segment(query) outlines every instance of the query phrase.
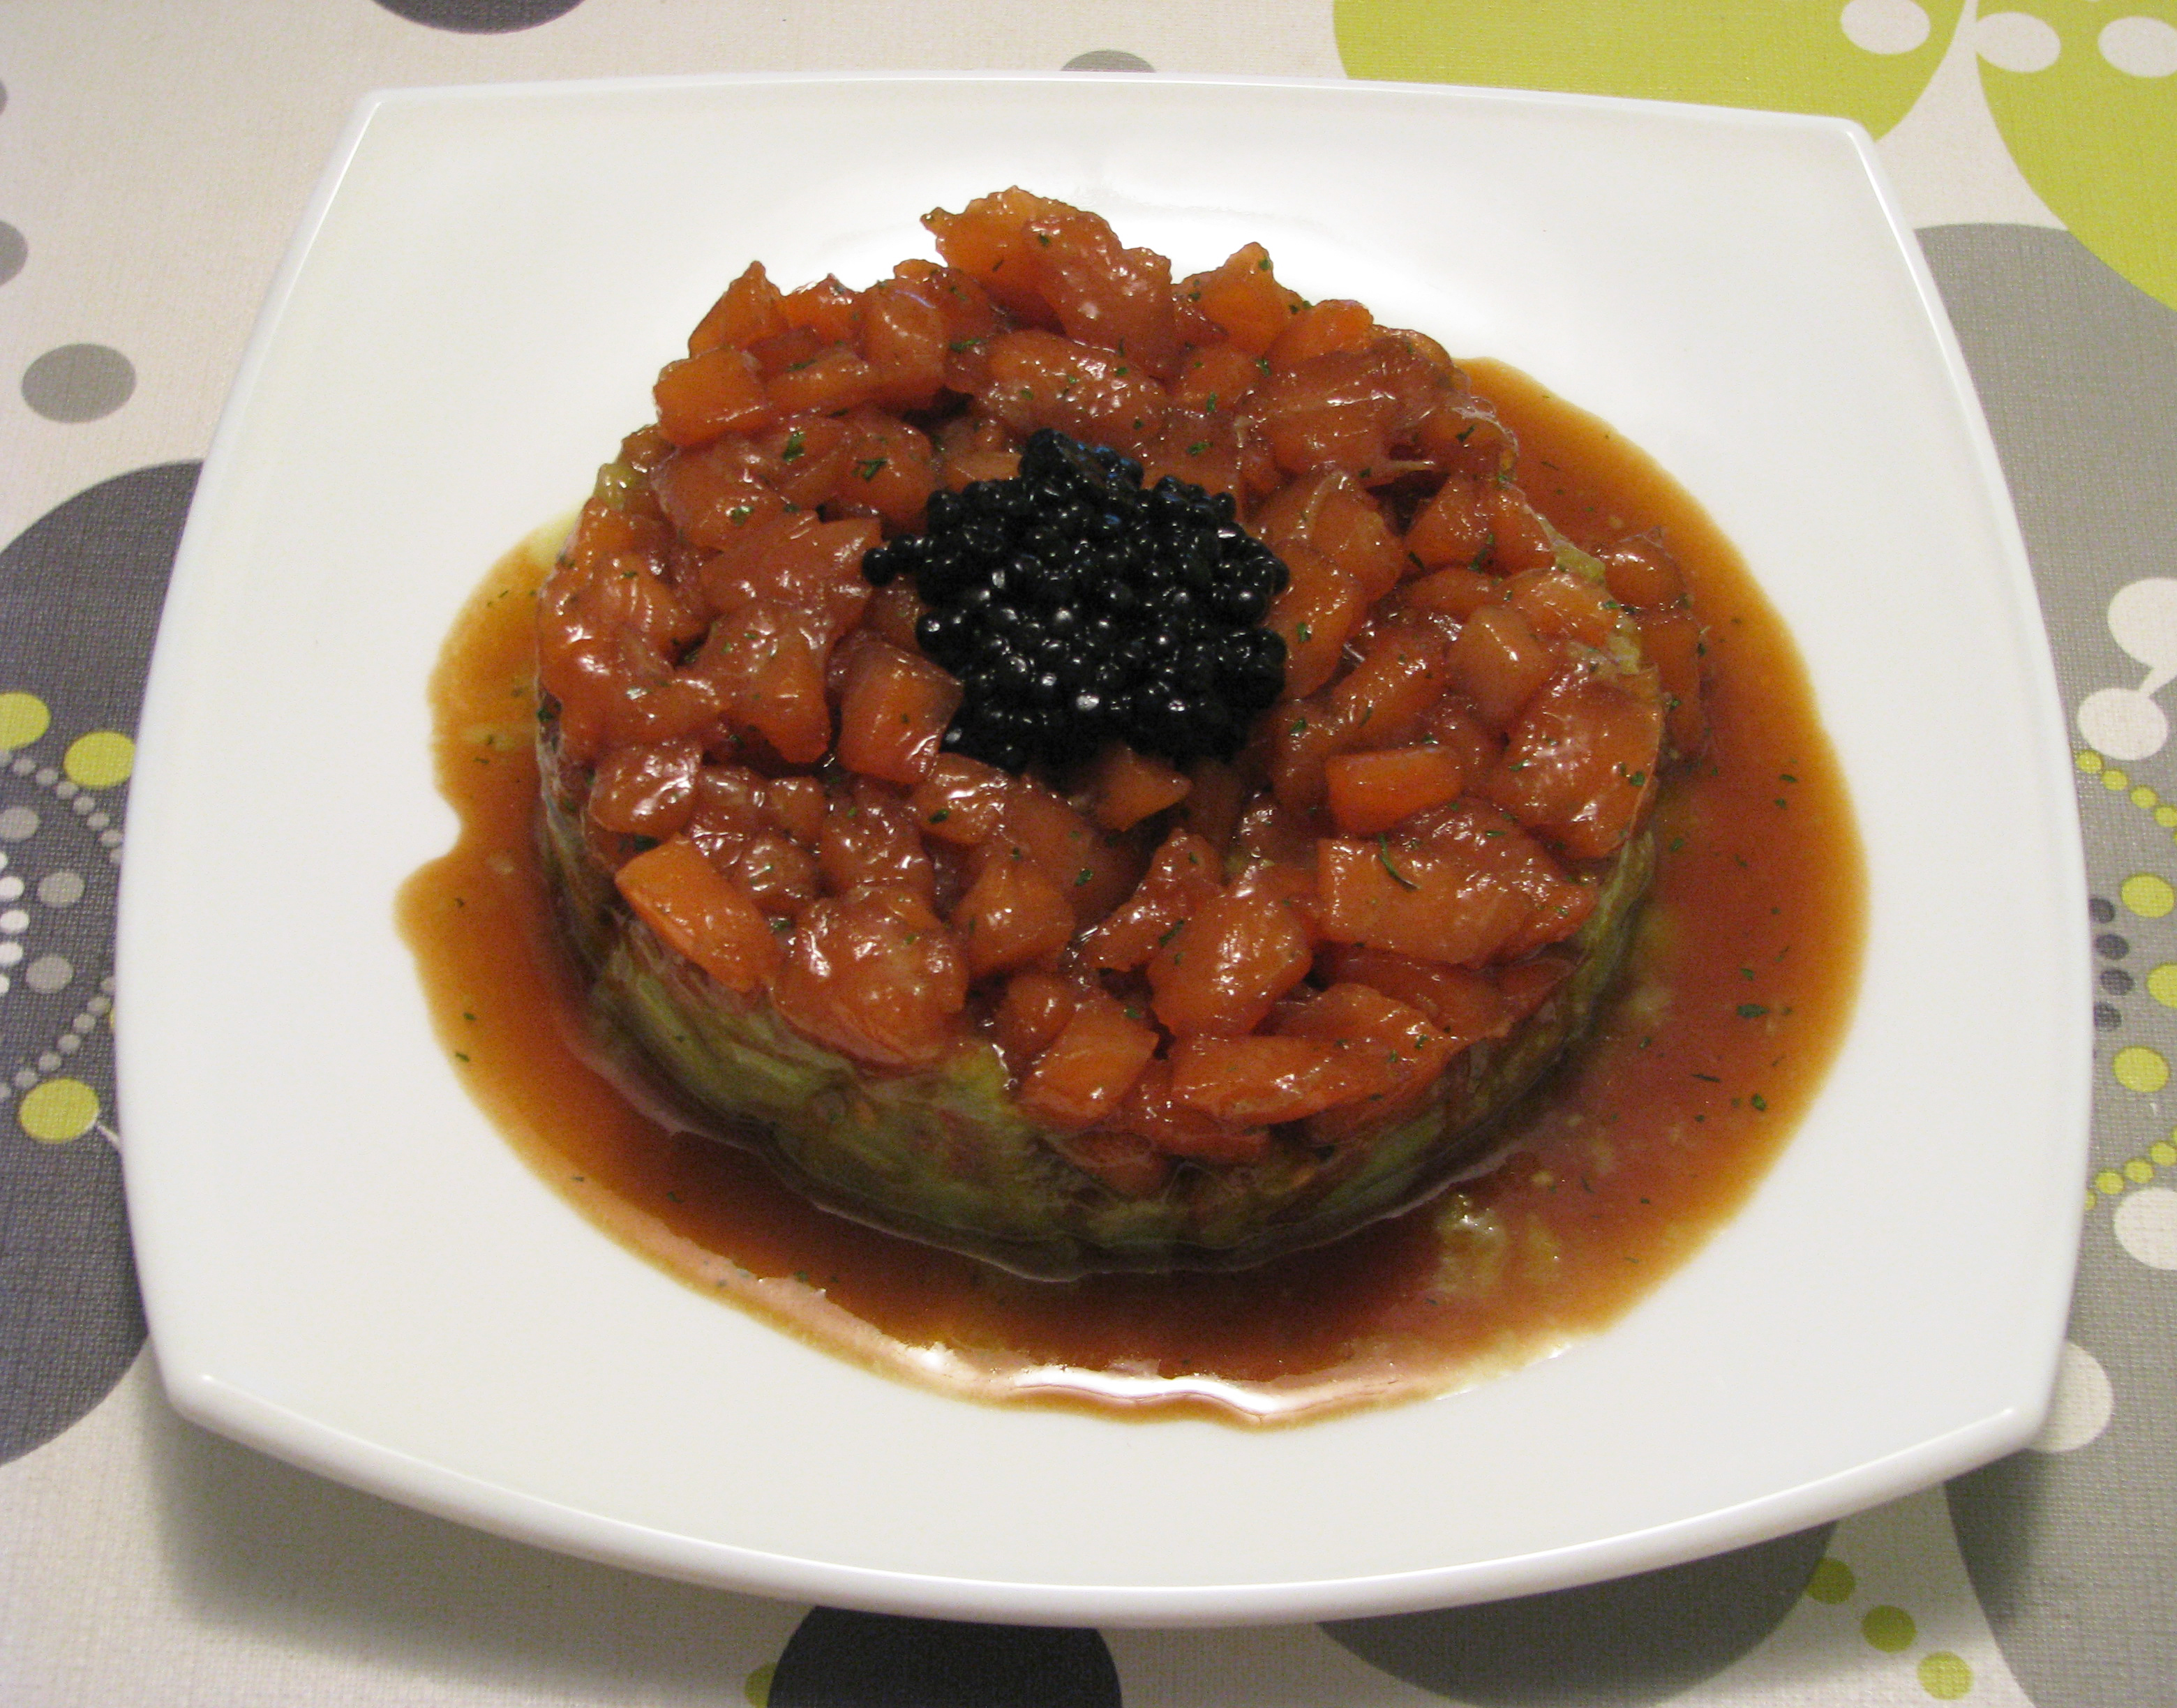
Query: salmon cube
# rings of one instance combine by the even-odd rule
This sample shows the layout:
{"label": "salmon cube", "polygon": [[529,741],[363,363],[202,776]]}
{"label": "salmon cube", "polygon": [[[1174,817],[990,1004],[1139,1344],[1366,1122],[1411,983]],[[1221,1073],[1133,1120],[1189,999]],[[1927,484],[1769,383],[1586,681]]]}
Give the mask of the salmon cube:
{"label": "salmon cube", "polygon": [[1455,799],[1465,785],[1465,769],[1457,754],[1442,746],[1421,745],[1339,756],[1327,761],[1325,770],[1328,804],[1334,825],[1346,837],[1366,838],[1388,830],[1414,814]]}
{"label": "salmon cube", "polygon": [[1392,845],[1381,838],[1372,842],[1326,840],[1318,844],[1320,933],[1329,941],[1389,949],[1425,960],[1466,964],[1487,961],[1527,921],[1527,908],[1522,898],[1457,849],[1423,852]]}
{"label": "salmon cube", "polygon": [[857,337],[860,313],[860,294],[844,286],[835,276],[785,294],[779,301],[780,314],[789,329],[807,329],[827,344],[843,344]]}
{"label": "salmon cube", "polygon": [[1007,844],[985,861],[980,871],[953,910],[950,923],[962,944],[973,979],[1027,966],[1052,966],[1074,932],[1075,917],[1064,888],[1017,845]]}
{"label": "salmon cube", "polygon": [[1666,710],[1666,728],[1673,749],[1683,755],[1699,751],[1706,734],[1701,676],[1705,643],[1699,621],[1689,611],[1639,612],[1634,618],[1647,656],[1658,673]]}
{"label": "salmon cube", "polygon": [[779,308],[782,295],[761,263],[752,263],[728,287],[696,326],[688,341],[690,356],[720,346],[745,350],[764,339],[775,336],[787,330],[787,321]]}
{"label": "salmon cube", "polygon": [[1038,784],[1024,781],[1007,793],[1003,822],[1004,832],[1027,849],[1031,855],[1066,888],[1078,920],[1100,919],[1128,895],[1142,870],[1139,856],[1127,844],[1105,833],[1065,801]]}
{"label": "salmon cube", "polygon": [[1316,1039],[1334,1044],[1343,1053],[1345,1067],[1367,1081],[1366,1088],[1340,1105],[1318,1113],[1310,1124],[1312,1138],[1339,1138],[1409,1111],[1426,1096],[1458,1051],[1420,1010],[1363,984],[1337,984],[1281,1012],[1278,1030],[1284,1035]]}
{"label": "salmon cube", "polygon": [[1509,730],[1528,701],[1561,666],[1558,654],[1536,636],[1523,615],[1508,605],[1487,605],[1473,613],[1452,642],[1449,652],[1451,683],[1472,701],[1485,721],[1496,730]]}
{"label": "salmon cube", "polygon": [[876,377],[875,400],[889,409],[921,409],[933,405],[945,384],[948,337],[945,316],[929,290],[905,279],[881,281],[863,295],[860,335],[863,353]]}
{"label": "salmon cube", "polygon": [[1396,400],[1385,393],[1369,354],[1335,352],[1311,357],[1275,374],[1257,392],[1252,406],[1279,467],[1296,475],[1331,467],[1353,470],[1363,480],[1389,460],[1389,440],[1398,413]]}
{"label": "salmon cube", "polygon": [[1277,1001],[1307,975],[1312,956],[1307,925],[1288,898],[1271,892],[1236,890],[1217,893],[1186,917],[1154,951],[1147,964],[1157,1018],[1174,1034],[1249,1032],[1263,1020]]}
{"label": "salmon cube", "polygon": [[1494,573],[1509,576],[1530,570],[1552,568],[1556,563],[1556,547],[1546,523],[1517,486],[1507,482],[1496,487],[1492,498],[1490,532],[1489,563]]}
{"label": "salmon cube", "polygon": [[915,832],[910,810],[897,791],[866,778],[856,778],[849,792],[828,794],[823,827],[816,847],[824,886],[836,894],[871,884],[890,885],[930,903],[936,890],[934,862]]}
{"label": "salmon cube", "polygon": [[1374,1081],[1367,1068],[1352,1061],[1337,1044],[1314,1039],[1273,1035],[1223,1036],[1210,1034],[1176,1040],[1171,1050],[1172,1097],[1179,1103],[1228,1123],[1241,1126],[1269,1125],[1304,1118],[1354,1097],[1366,1095]]}
{"label": "salmon cube", "polygon": [[1524,710],[1498,766],[1484,778],[1478,791],[1575,858],[1601,858],[1620,848],[1654,793],[1662,727],[1661,708],[1652,697],[1642,698],[1614,683],[1573,669],[1555,676]]}
{"label": "salmon cube", "polygon": [[630,859],[614,876],[621,896],[663,942],[728,989],[746,996],[762,987],[782,959],[778,940],[764,913],[744,889],[716,870],[693,840],[676,837]]}
{"label": "salmon cube", "polygon": [[1061,331],[1074,340],[1122,355],[1159,379],[1170,379],[1178,365],[1179,344],[1173,308],[1170,262],[1152,250],[1125,248],[1101,216],[1066,207],[1039,215],[1027,224],[1024,257],[1032,265],[1038,292],[1056,315]]}
{"label": "salmon cube", "polygon": [[1180,286],[1180,293],[1225,334],[1233,346],[1250,357],[1263,357],[1304,303],[1298,295],[1275,281],[1270,256],[1259,243],[1248,243],[1215,270],[1188,278]]}
{"label": "salmon cube", "polygon": [[1163,762],[1141,755],[1124,744],[1115,744],[1099,755],[1088,784],[1089,811],[1099,824],[1111,831],[1124,831],[1186,799],[1192,786],[1188,777]]}
{"label": "salmon cube", "polygon": [[701,758],[701,745],[690,738],[659,743],[638,745],[616,749],[597,766],[586,806],[589,819],[606,831],[663,841],[682,830],[694,810],[696,781]]}
{"label": "salmon cube", "polygon": [[1309,531],[1310,541],[1361,586],[1365,599],[1372,604],[1401,581],[1414,568],[1403,543],[1390,529],[1375,498],[1350,477],[1340,472],[1316,509]]}
{"label": "salmon cube", "polygon": [[1503,602],[1506,585],[1502,580],[1460,565],[1441,568],[1407,583],[1400,599],[1405,609],[1438,612],[1463,620],[1486,604]]}
{"label": "salmon cube", "polygon": [[1482,477],[1454,471],[1410,524],[1404,539],[1405,548],[1421,564],[1432,569],[1449,565],[1471,566],[1484,558],[1493,543],[1495,482]]}
{"label": "salmon cube", "polygon": [[882,641],[858,636],[841,696],[836,757],[848,769],[908,788],[924,780],[938,755],[940,740],[961,700],[961,685],[949,674],[919,654],[908,652]]}
{"label": "salmon cube", "polygon": [[1078,1002],[1078,989],[1052,973],[1028,969],[1008,979],[992,1020],[998,1043],[1008,1057],[1017,1061],[1029,1061],[1040,1054],[1058,1037]]}
{"label": "salmon cube", "polygon": [[1398,624],[1381,627],[1366,644],[1366,654],[1332,689],[1331,700],[1339,718],[1357,745],[1387,748],[1406,742],[1416,733],[1424,716],[1443,695],[1452,680],[1450,645],[1432,625]]}
{"label": "salmon cube", "polygon": [[1358,353],[1367,351],[1378,333],[1372,314],[1361,303],[1347,299],[1330,299],[1314,303],[1290,316],[1286,325],[1267,352],[1274,368],[1288,369],[1304,361],[1331,353]]}
{"label": "salmon cube", "polygon": [[775,409],[754,360],[743,351],[723,344],[667,364],[652,389],[662,433],[677,447],[703,445],[727,433],[751,431],[774,418]]}
{"label": "salmon cube", "polygon": [[881,385],[879,371],[845,345],[833,345],[804,362],[768,378],[764,387],[773,410],[779,415],[836,413],[868,403],[876,396]]}
{"label": "salmon cube", "polygon": [[940,754],[908,798],[908,805],[922,835],[962,848],[972,847],[994,838],[1001,828],[1014,778],[999,768],[961,755]]}
{"label": "salmon cube", "polygon": [[1537,636],[1572,640],[1592,648],[1602,648],[1618,635],[1623,624],[1620,609],[1604,587],[1569,571],[1554,567],[1517,575],[1507,585],[1508,601],[1525,617]]}
{"label": "salmon cube", "polygon": [[1113,1120],[1114,1125],[1143,1138],[1161,1154],[1221,1165],[1245,1164],[1258,1160],[1268,1152],[1272,1139],[1263,1127],[1237,1125],[1219,1120],[1178,1100],[1173,1094],[1171,1070],[1168,1061],[1151,1061],[1135,1083]]}
{"label": "salmon cube", "polygon": [[1386,950],[1348,944],[1329,950],[1319,963],[1325,974],[1339,983],[1365,985],[1420,1012],[1456,1047],[1503,1035],[1519,1017],[1501,992],[1497,980],[1477,969],[1420,960]]}
{"label": "salmon cube", "polygon": [[1267,374],[1259,357],[1233,343],[1219,343],[1185,352],[1171,389],[1174,402],[1211,414],[1231,414]]}
{"label": "salmon cube", "polygon": [[1677,611],[1688,603],[1683,572],[1658,534],[1631,537],[1598,548],[1596,554],[1605,565],[1606,580],[1612,597],[1624,605],[1648,612]]}
{"label": "salmon cube", "polygon": [[872,882],[814,903],[804,913],[787,958],[772,983],[772,999],[782,1018],[805,1034],[855,1060],[885,1069],[928,1067],[952,1046],[955,1017],[965,1004],[968,984],[966,965],[954,938],[923,899],[899,886]]}
{"label": "salmon cube", "polygon": [[696,578],[712,609],[723,615],[750,603],[765,603],[793,614],[827,646],[854,626],[873,592],[860,570],[861,559],[879,536],[876,524],[864,518],[827,522],[799,512],[732,528],[716,554],[701,562]]}
{"label": "salmon cube", "polygon": [[1159,1042],[1155,1029],[1105,992],[1093,990],[1083,994],[1057,1037],[1039,1057],[1021,1087],[1018,1101],[1028,1115],[1058,1127],[1083,1127],[1101,1119],[1115,1109],[1154,1056]]}
{"label": "salmon cube", "polygon": [[1223,865],[1215,849],[1192,831],[1175,830],[1158,849],[1144,876],[1127,902],[1084,933],[1081,950],[1084,964],[1094,969],[1122,972],[1142,965],[1183,919],[1220,890]]}
{"label": "salmon cube", "polygon": [[773,601],[757,599],[741,603],[716,624],[696,658],[693,674],[715,685],[724,697],[726,715],[763,739],[782,757],[794,763],[813,764],[825,755],[832,742],[832,714],[825,688],[825,666],[830,642],[799,611]]}
{"label": "salmon cube", "polygon": [[1361,585],[1317,549],[1296,543],[1285,548],[1290,581],[1273,603],[1268,625],[1279,634],[1287,648],[1285,696],[1300,699],[1323,685],[1336,670],[1345,641],[1364,613],[1366,603]]}

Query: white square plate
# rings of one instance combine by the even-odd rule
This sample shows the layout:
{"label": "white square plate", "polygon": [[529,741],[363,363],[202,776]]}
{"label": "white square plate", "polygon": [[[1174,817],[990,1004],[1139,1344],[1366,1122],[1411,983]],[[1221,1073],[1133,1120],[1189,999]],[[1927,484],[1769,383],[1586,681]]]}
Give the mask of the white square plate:
{"label": "white square plate", "polygon": [[[1049,1623],[1217,1623],[1360,1615],[1549,1589],[1744,1545],[1929,1483],[2024,1442],[2043,1408],[2066,1307],[2084,1163],[2089,1007],[2082,875],[2063,729],[2028,572],[1983,425],[1929,281],[1857,127],[1836,121],[1574,98],[1362,85],[1053,77],[706,79],[391,93],[363,102],[270,300],[206,467],[174,578],[145,714],[123,917],[120,1040],[129,1203],[161,1366],[175,1405],[208,1427],[393,1498],[556,1548],[741,1590],[895,1611]],[[1869,959],[1851,1032],[1816,1107],[1743,1213],[1614,1329],[1471,1392],[1283,1432],[984,1408],[877,1378],[695,1294],[603,1237],[535,1178],[465,1096],[433,1036],[392,901],[453,830],[432,779],[424,682],[456,609],[498,556],[581,497],[712,295],[754,257],[781,280],[869,280],[928,246],[918,216],[1015,182],[1088,206],[1191,270],[1259,238],[1305,294],[1351,296],[1463,352],[1502,357],[1618,426],[1680,477],[1741,548],[1801,644],[1854,798],[1871,867]]]}

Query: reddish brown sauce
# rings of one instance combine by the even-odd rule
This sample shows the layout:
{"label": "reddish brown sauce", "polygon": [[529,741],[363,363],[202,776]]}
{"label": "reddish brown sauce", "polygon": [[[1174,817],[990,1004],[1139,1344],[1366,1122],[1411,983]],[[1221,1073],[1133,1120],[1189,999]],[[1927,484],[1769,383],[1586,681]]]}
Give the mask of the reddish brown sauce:
{"label": "reddish brown sauce", "polygon": [[1584,547],[1659,527],[1686,574],[1707,632],[1706,750],[1667,787],[1656,812],[1660,870],[1629,968],[1590,1042],[1503,1130],[1497,1165],[1418,1209],[1324,1247],[1243,1273],[1034,1281],[850,1223],[810,1206],[743,1152],[647,1121],[584,1057],[578,992],[553,941],[534,841],[532,598],[554,545],[534,541],[500,562],[458,621],[433,683],[439,783],[462,821],[457,846],[409,881],[399,908],[439,1031],[471,1089],[528,1162],[603,1229],[689,1283],[877,1370],[983,1400],[1282,1423],[1467,1386],[1602,1328],[1683,1261],[1743,1201],[1805,1111],[1843,1031],[1860,961],[1863,871],[1847,799],[1791,641],[1732,550],[1677,484],[1611,430],[1510,371],[1484,362],[1468,371],[1519,438],[1528,494],[1562,531]]}

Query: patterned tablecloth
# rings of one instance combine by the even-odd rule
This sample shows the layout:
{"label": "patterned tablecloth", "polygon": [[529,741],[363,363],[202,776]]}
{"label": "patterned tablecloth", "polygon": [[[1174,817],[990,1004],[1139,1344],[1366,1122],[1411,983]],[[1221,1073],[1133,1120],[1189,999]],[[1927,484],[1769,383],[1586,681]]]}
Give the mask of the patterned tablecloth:
{"label": "patterned tablecloth", "polygon": [[[1083,0],[1066,8],[965,0],[772,6],[741,0],[0,0],[0,1700],[10,1705],[680,1703],[975,1705],[1896,1704],[1945,1701],[2123,1708],[2177,1700],[2177,1136],[2164,1095],[2177,1044],[2177,779],[2159,695],[2177,674],[2177,5],[2164,0]],[[175,1418],[160,1397],[128,1255],[111,1064],[112,913],[142,675],[194,477],[266,284],[355,98],[377,86],[703,70],[1058,68],[1420,79],[1617,94],[1850,115],[1874,133],[1956,324],[2017,501],[2073,725],[2099,974],[2098,1101],[2081,1277],[2052,1419],[2032,1449],[1923,1495],[1721,1559],[1523,1602],[1326,1626],[1204,1633],[1027,1631],[910,1621],[741,1599],[561,1559],[377,1502],[211,1438]],[[1943,1215],[1945,1183],[1901,1167],[1885,1183]]]}

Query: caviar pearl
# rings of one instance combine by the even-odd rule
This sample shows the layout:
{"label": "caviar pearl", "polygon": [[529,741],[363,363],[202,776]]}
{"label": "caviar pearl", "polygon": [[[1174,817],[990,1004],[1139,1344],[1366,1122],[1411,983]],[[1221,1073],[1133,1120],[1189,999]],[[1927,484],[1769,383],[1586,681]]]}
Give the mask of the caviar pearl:
{"label": "caviar pearl", "polygon": [[1018,771],[1033,763],[1061,766],[1114,738],[1181,763],[1236,753],[1253,719],[1281,695],[1286,656],[1281,638],[1259,625],[1288,574],[1272,552],[1234,526],[1234,502],[1167,476],[1144,491],[1138,463],[1045,428],[1027,441],[1018,476],[934,494],[926,508],[926,533],[871,550],[864,573],[876,585],[906,574],[928,606],[916,635],[929,658],[961,676],[964,699],[944,738],[944,748]]}

